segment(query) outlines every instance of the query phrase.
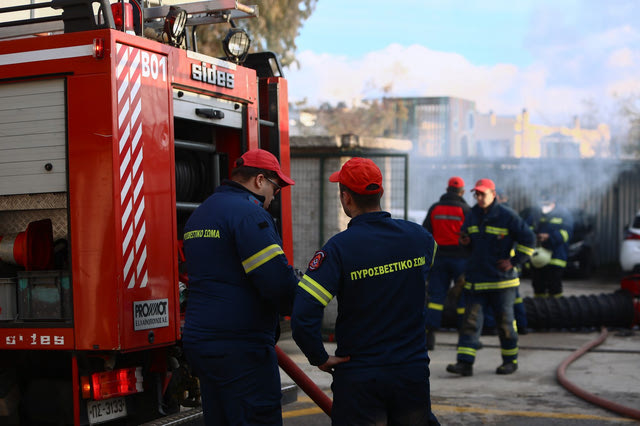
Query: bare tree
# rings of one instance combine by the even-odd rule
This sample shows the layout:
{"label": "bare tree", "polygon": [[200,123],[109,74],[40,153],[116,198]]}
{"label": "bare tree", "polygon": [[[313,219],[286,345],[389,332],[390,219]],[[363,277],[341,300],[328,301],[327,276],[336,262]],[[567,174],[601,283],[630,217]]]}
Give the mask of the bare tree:
{"label": "bare tree", "polygon": [[634,94],[618,98],[619,108],[621,114],[624,118],[626,122],[627,134],[627,140],[623,147],[625,152],[640,158],[640,94]]}
{"label": "bare tree", "polygon": [[343,102],[334,107],[326,103],[315,109],[305,109],[317,115],[317,124],[325,129],[327,134],[335,135],[348,134],[355,134],[360,136],[383,137],[389,137],[394,136],[393,132],[398,127],[396,122],[407,119],[407,109],[400,103],[383,98],[379,100],[364,101],[361,105],[349,107]]}

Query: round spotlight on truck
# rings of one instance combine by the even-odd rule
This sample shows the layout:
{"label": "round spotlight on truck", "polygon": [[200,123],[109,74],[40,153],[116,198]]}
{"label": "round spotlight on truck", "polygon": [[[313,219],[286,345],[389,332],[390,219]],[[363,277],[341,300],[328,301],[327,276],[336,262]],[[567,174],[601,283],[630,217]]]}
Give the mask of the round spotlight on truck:
{"label": "round spotlight on truck", "polygon": [[171,6],[169,12],[165,18],[164,31],[168,38],[169,43],[175,46],[179,46],[182,42],[187,21],[187,12],[182,8]]}
{"label": "round spotlight on truck", "polygon": [[223,41],[223,49],[228,58],[239,64],[245,60],[248,53],[251,41],[247,33],[243,29],[237,28],[231,28]]}

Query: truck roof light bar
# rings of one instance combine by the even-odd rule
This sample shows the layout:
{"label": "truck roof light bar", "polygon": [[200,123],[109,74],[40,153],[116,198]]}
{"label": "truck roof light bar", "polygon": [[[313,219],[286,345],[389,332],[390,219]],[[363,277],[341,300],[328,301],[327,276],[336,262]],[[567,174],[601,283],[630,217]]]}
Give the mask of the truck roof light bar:
{"label": "truck roof light bar", "polygon": [[[179,7],[187,12],[187,18],[186,27],[221,23],[225,23],[235,19],[244,19],[257,17],[259,9],[257,5],[253,5],[249,6],[239,3],[235,0],[209,0],[190,3],[179,4]],[[159,6],[159,7],[144,8],[144,15],[145,27],[149,27],[160,31],[164,26],[165,17],[169,14],[171,6]]]}

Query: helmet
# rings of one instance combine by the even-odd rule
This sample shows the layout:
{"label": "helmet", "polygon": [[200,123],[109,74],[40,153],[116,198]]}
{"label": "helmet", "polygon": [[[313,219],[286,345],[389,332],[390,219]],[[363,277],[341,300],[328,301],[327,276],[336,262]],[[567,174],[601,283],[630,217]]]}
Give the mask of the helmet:
{"label": "helmet", "polygon": [[531,257],[530,261],[534,268],[541,268],[549,264],[552,255],[552,251],[542,247],[537,247],[534,251]]}

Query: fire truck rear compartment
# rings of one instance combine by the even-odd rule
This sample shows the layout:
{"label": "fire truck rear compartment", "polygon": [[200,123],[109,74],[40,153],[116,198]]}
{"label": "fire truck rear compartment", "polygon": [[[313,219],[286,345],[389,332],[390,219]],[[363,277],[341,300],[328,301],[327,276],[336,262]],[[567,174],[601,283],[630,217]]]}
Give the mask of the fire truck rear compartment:
{"label": "fire truck rear compartment", "polygon": [[[0,105],[0,175],[0,236],[11,236],[24,233],[30,223],[46,219],[51,220],[54,249],[52,270],[26,272],[23,266],[2,261],[0,267],[0,328],[15,328],[17,340],[37,338],[27,333],[30,328],[73,327],[73,305],[70,261],[71,257],[67,175],[67,144],[66,81],[62,78],[5,84],[0,85],[0,98],[12,99]],[[64,351],[17,351],[0,352],[0,418],[18,425],[21,420],[35,424],[58,423],[73,423],[73,406],[72,365],[76,361],[79,377],[97,371],[128,366],[143,366],[146,387],[156,387],[157,391],[132,395],[125,398],[129,421],[141,422],[153,418],[156,414],[147,416],[142,413],[175,412],[184,393],[178,388],[177,395],[162,396],[164,373],[152,371],[147,353],[80,352],[74,362],[72,353]],[[192,210],[209,195],[229,173],[229,158],[237,153],[217,152],[217,146],[247,146],[243,134],[245,108],[241,103],[217,100],[180,90],[174,90],[174,123],[177,227],[179,236]],[[87,423],[87,404],[81,403],[81,422]],[[160,348],[158,357],[167,357],[169,353]]]}
{"label": "fire truck rear compartment", "polygon": [[176,190],[176,199],[178,234],[178,239],[181,239],[182,229],[191,212],[212,193],[222,180],[229,176],[230,168],[229,160],[235,156],[235,152],[231,153],[220,151],[219,147],[247,145],[242,129],[246,127],[244,117],[246,113],[244,105],[238,102],[217,99],[174,88],[173,93]]}

